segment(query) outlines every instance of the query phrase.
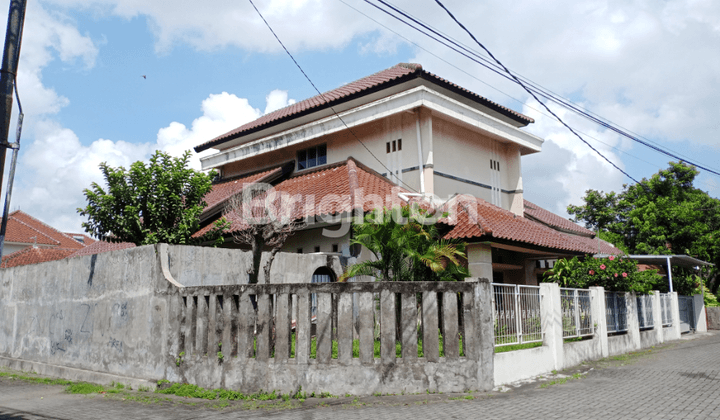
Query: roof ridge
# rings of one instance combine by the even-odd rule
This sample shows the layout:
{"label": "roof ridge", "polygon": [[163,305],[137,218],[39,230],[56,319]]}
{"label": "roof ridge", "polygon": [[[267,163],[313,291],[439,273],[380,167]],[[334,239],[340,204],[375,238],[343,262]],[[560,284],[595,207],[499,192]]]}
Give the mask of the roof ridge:
{"label": "roof ridge", "polygon": [[55,228],[36,218],[28,214],[29,213],[21,212],[31,219],[38,222],[39,223],[45,227],[67,238],[80,245],[85,246],[82,242],[78,241],[62,232]]}
{"label": "roof ridge", "polygon": [[[57,240],[46,234],[34,227],[15,217],[11,215],[8,217],[19,223],[29,228],[59,245],[61,242]],[[22,213],[26,215],[28,214],[26,213]],[[32,216],[27,215],[30,217]]]}

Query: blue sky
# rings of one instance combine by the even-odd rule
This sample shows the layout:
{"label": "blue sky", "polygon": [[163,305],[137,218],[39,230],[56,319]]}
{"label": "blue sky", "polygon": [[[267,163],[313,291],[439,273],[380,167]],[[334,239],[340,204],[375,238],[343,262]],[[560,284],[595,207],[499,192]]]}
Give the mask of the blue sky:
{"label": "blue sky", "polygon": [[[19,208],[54,226],[69,231],[80,231],[81,219],[74,210],[84,204],[82,189],[101,179],[97,166],[102,161],[125,166],[160,149],[176,154],[281,106],[315,94],[246,1],[214,0],[200,3],[187,0],[31,0],[27,15],[18,80],[26,118],[12,208]],[[709,1],[670,1],[660,4],[644,1],[578,3],[564,0],[473,3],[449,0],[444,3],[511,69],[636,133],[713,168],[719,169],[720,99],[720,3]],[[543,152],[523,159],[525,197],[559,214],[570,203],[578,204],[585,189],[618,190],[629,180],[593,154],[556,122],[538,112],[540,108],[518,87],[392,21],[360,0],[343,1],[420,45],[421,49],[373,22],[338,0],[274,0],[255,2],[318,87],[325,91],[401,62],[420,62],[426,69],[538,120],[528,130],[546,139]],[[558,110],[568,123],[589,136],[587,140],[636,178],[648,177],[666,166],[670,159],[611,134],[590,123]],[[432,1],[397,0],[393,3],[469,45],[470,41]],[[720,197],[720,178],[702,173],[696,186]],[[0,2],[3,13],[8,9],[8,0]]]}

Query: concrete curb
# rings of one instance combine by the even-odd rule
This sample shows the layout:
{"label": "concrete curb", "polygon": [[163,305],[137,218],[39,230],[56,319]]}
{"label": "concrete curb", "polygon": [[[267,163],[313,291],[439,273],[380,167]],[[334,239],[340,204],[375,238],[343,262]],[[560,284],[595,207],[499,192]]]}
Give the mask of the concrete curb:
{"label": "concrete curb", "polygon": [[117,375],[110,374],[69,367],[54,365],[38,362],[0,356],[0,365],[16,371],[28,372],[32,372],[44,377],[59,378],[76,381],[88,382],[103,385],[109,385],[114,382],[123,384],[137,390],[141,387],[146,387],[153,392],[157,386],[156,382],[152,381]]}

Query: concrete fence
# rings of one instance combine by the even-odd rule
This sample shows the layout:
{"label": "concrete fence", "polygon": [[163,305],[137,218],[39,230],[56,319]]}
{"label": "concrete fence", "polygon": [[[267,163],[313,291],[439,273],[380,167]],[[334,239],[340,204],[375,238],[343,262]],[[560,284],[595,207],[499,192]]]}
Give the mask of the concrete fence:
{"label": "concrete fence", "polygon": [[[246,268],[250,261],[248,253],[236,250],[157,245],[9,269],[0,270],[0,364],[43,374],[102,383],[116,381],[137,386],[152,386],[160,379],[196,384],[208,388],[224,387],[249,393],[264,390],[322,392],[363,394],[436,391],[490,390],[492,386],[493,340],[490,284],[483,280],[455,283],[309,283],[318,267],[338,273],[340,265],[336,256],[316,254],[278,254],[271,273],[272,284],[247,285]],[[313,295],[316,302],[316,317],[311,317]],[[380,346],[379,356],[374,353],[377,335]],[[400,344],[401,354],[396,356],[396,341]]]}
{"label": "concrete fence", "polygon": [[[495,354],[494,377],[496,386],[509,383],[577,365],[585,361],[623,354],[654,346],[667,341],[679,339],[681,335],[677,293],[661,294],[657,291],[645,296],[637,296],[633,293],[606,293],[602,287],[593,287],[581,294],[589,297],[590,317],[584,316],[583,325],[592,330],[589,335],[578,341],[568,340],[568,326],[574,315],[577,319],[581,316],[567,310],[571,307],[567,296],[569,292],[562,290],[555,283],[544,283],[540,285],[543,345],[539,347]],[[697,331],[706,331],[702,301],[699,295],[694,298]],[[663,306],[667,307],[668,313],[662,314]]]}
{"label": "concrete fence", "polygon": [[[308,392],[330,391],[335,394],[354,394],[414,392],[460,392],[471,389],[490,390],[493,386],[492,366],[493,354],[490,308],[490,288],[487,280],[461,283],[433,282],[403,283],[341,283],[257,285],[181,288],[170,293],[170,332],[168,346],[170,353],[177,356],[178,363],[167,370],[166,379],[178,382],[191,382],[207,388],[225,387],[246,392],[265,390],[295,391],[301,387]],[[379,313],[379,352],[375,351],[375,312]],[[313,293],[317,296],[317,315],[313,323],[310,307]],[[357,301],[357,319],[353,315],[353,300]],[[444,333],[441,341],[437,332],[441,325]],[[375,297],[379,297],[379,312],[375,307],[377,303]],[[353,329],[357,329],[358,339],[354,339]]]}
{"label": "concrete fence", "polygon": [[[223,387],[248,393],[263,390],[322,392],[357,394],[480,390],[564,368],[589,360],[629,352],[680,337],[677,295],[666,297],[671,314],[671,325],[663,326],[659,293],[642,299],[643,330],[638,319],[637,299],[632,293],[614,296],[613,307],[622,299],[625,330],[608,335],[606,297],[602,287],[586,291],[562,290],[554,284],[542,284],[539,289],[516,287],[518,299],[496,294],[487,280],[477,279],[455,283],[310,283],[315,272],[340,274],[342,268],[337,255],[278,253],[270,277],[257,285],[247,285],[249,253],[238,250],[159,245],[0,270],[0,365],[47,375],[101,383],[120,382],[134,386],[153,386],[157,380],[192,383],[207,388]],[[493,354],[493,344],[538,340],[541,335],[542,347]],[[495,313],[508,315],[506,336],[496,343]],[[567,342],[569,336],[585,336],[581,341]],[[705,311],[695,309],[695,317],[704,319]],[[518,323],[515,316],[531,317]],[[698,332],[706,323],[697,321]]]}

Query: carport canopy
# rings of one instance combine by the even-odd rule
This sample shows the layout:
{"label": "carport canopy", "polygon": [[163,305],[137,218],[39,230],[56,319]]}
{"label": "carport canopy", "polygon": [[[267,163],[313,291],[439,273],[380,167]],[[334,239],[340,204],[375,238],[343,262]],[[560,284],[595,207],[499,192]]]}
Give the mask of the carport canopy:
{"label": "carport canopy", "polygon": [[[667,265],[668,269],[668,279],[670,292],[673,292],[671,266],[673,265],[688,268],[697,269],[702,266],[714,266],[714,264],[697,259],[687,255],[629,255],[625,257],[647,264]],[[596,257],[606,257],[609,255],[596,255]]]}

